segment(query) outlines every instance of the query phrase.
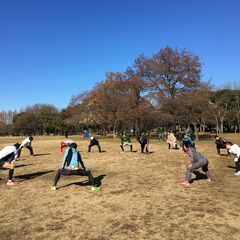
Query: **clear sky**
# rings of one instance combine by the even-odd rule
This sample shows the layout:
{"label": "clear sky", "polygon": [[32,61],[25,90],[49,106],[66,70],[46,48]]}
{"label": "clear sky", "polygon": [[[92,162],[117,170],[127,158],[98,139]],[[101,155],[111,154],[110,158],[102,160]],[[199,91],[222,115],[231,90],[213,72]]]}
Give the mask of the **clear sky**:
{"label": "clear sky", "polygon": [[91,89],[96,83],[104,79],[105,73],[109,71],[125,71],[126,67],[132,65],[135,58],[142,53],[150,56],[168,45],[172,47],[185,48],[199,56],[203,65],[203,81],[212,78],[213,84],[218,85],[231,81],[240,81],[240,0],[83,0],[0,0],[0,110],[18,110],[28,105],[32,105],[36,103],[48,103],[60,108],[67,107],[72,95]]}

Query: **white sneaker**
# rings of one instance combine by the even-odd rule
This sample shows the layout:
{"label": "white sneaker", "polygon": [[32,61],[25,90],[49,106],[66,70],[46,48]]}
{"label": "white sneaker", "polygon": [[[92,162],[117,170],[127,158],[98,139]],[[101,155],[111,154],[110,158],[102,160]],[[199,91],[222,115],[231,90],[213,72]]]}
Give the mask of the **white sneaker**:
{"label": "white sneaker", "polygon": [[240,171],[239,171],[235,173],[236,176],[240,176]]}

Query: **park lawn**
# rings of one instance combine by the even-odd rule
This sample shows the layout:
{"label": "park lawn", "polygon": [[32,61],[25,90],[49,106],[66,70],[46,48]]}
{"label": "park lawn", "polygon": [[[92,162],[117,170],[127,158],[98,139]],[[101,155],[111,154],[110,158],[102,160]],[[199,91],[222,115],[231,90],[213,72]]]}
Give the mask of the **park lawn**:
{"label": "park lawn", "polygon": [[[88,140],[84,140],[79,137],[72,137],[78,144],[85,163],[97,179],[102,179],[100,190],[95,192],[91,191],[86,177],[70,176],[60,178],[57,191],[50,190],[56,171],[60,167],[62,159],[59,142],[65,138],[51,136],[34,137],[33,146],[36,157],[30,157],[27,150],[23,149],[21,157],[16,163],[15,175],[18,185],[10,187],[5,184],[8,171],[0,171],[0,196],[0,217],[1,221],[0,240],[26,240],[30,239],[39,240],[51,239],[60,240],[78,239],[101,240],[143,239],[150,240],[174,239],[199,240],[197,239],[240,240],[240,213],[239,209],[240,191],[239,185],[240,177],[234,176],[234,163],[225,156],[217,159],[214,141],[202,141],[197,143],[198,150],[206,155],[210,163],[209,167],[215,183],[210,184],[204,179],[196,180],[188,187],[179,186],[179,181],[183,178],[187,161],[181,150],[168,150],[166,142],[152,140],[150,144],[151,155],[141,155],[138,142],[133,141],[135,152],[130,153],[127,148],[125,153],[120,153],[119,139],[101,139],[102,149],[106,151],[100,155],[93,146],[93,153],[87,153]],[[20,137],[1,137],[0,142],[0,148],[22,140]],[[230,140],[240,144],[240,138],[238,134],[225,135]]]}

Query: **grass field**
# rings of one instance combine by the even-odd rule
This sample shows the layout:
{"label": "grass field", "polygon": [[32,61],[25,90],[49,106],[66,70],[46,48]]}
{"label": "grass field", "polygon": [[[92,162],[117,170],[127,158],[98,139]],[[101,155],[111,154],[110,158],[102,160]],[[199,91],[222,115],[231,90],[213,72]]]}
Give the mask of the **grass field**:
{"label": "grass field", "polygon": [[[210,184],[204,179],[194,181],[189,187],[180,186],[179,181],[183,178],[187,162],[181,150],[168,150],[166,142],[151,141],[150,149],[151,155],[141,155],[138,142],[133,141],[135,153],[126,152],[121,154],[118,139],[101,139],[102,148],[106,151],[100,155],[94,147],[92,153],[87,153],[88,140],[72,137],[78,144],[85,163],[92,172],[94,176],[103,181],[99,191],[92,192],[87,184],[87,177],[69,176],[60,178],[57,191],[50,191],[56,171],[60,166],[62,159],[59,148],[60,137],[34,137],[33,146],[36,157],[29,157],[28,150],[23,149],[21,158],[16,162],[15,177],[18,184],[10,187],[5,184],[8,171],[0,171],[0,175],[3,179],[0,183],[0,218],[1,222],[0,235],[0,240],[26,240],[30,239],[39,240],[53,239],[58,240],[83,239],[94,240],[130,239],[143,240],[181,239],[188,240],[195,239],[240,240],[240,177],[234,176],[234,163],[225,156],[217,160],[215,146],[213,141],[204,141],[197,143],[197,147],[209,160],[214,182]],[[0,138],[0,148],[22,140],[22,138]],[[240,144],[240,136],[235,134],[225,136],[236,143]]]}

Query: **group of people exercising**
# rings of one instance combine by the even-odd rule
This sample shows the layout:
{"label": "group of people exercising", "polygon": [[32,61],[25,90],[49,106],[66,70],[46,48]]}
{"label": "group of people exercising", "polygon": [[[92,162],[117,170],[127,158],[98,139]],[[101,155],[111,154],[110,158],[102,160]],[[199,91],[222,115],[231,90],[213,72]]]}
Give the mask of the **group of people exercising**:
{"label": "group of people exercising", "polygon": [[[98,183],[95,182],[91,171],[87,169],[80,154],[77,150],[77,144],[70,139],[60,142],[60,150],[63,154],[63,148],[67,148],[64,154],[61,167],[58,170],[54,180],[54,183],[51,189],[56,191],[58,182],[62,174],[63,175],[76,175],[87,176],[92,190],[98,190]],[[189,159],[189,164],[186,170],[185,177],[180,183],[185,186],[190,186],[191,174],[200,168],[201,168],[206,175],[208,182],[212,182],[212,177],[208,169],[208,159],[203,155],[197,151],[193,137],[193,133],[190,131],[182,138],[182,149]],[[34,156],[32,145],[33,137],[29,136],[20,143],[17,143],[12,146],[5,146],[0,152],[0,169],[9,169],[7,185],[12,186],[16,184],[13,178],[15,163],[16,159],[20,157],[22,148],[26,148],[30,151],[30,156]],[[216,135],[215,137],[215,141],[217,152],[217,156],[220,156],[220,149],[227,149],[228,158],[232,153],[235,157],[234,161],[236,166],[236,171],[235,175],[240,176],[240,147],[236,144],[230,142],[223,138]],[[144,135],[137,137],[137,139],[141,147],[141,153],[149,153],[149,139]],[[123,153],[125,145],[130,147],[130,152],[133,152],[133,145],[129,137],[124,134],[121,137],[120,149]],[[92,136],[90,138],[90,143],[88,147],[88,152],[91,152],[91,147],[96,146],[101,154],[102,151],[99,140]],[[173,133],[169,133],[167,143],[168,141],[169,150],[172,143],[177,149],[177,144]]]}
{"label": "group of people exercising", "polygon": [[[185,177],[180,183],[181,184],[185,186],[190,186],[191,176],[191,174],[195,172],[200,168],[202,168],[202,170],[206,175],[207,180],[209,183],[212,182],[212,177],[209,171],[208,166],[209,162],[208,160],[204,155],[197,151],[193,137],[193,132],[191,131],[185,135],[182,140],[182,143],[183,151],[189,158],[189,164],[186,170]],[[231,143],[233,142],[228,141],[224,138],[217,135],[214,135],[217,152],[217,156],[219,157],[221,156],[220,151],[222,149],[226,149],[228,158],[230,158],[230,154],[233,154],[235,157],[234,161],[236,166],[235,176],[240,176],[240,147],[236,144]]]}

